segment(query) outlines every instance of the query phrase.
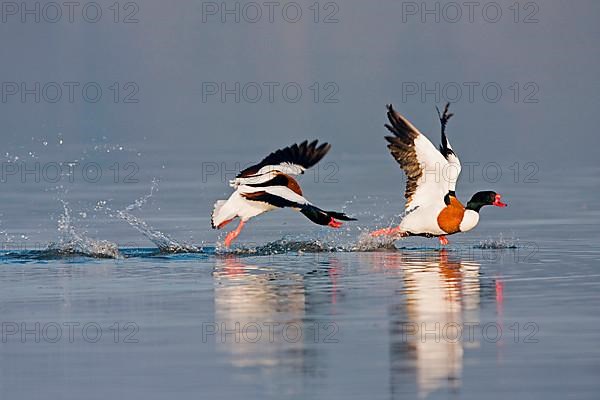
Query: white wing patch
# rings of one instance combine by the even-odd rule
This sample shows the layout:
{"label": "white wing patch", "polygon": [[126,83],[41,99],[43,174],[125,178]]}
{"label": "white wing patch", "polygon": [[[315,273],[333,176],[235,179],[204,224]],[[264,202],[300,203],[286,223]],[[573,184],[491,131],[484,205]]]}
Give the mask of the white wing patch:
{"label": "white wing patch", "polygon": [[264,183],[269,181],[275,177],[279,173],[275,170],[270,171],[272,172],[267,172],[263,174],[258,174],[246,177],[236,178],[230,181],[230,186],[236,188],[242,185],[255,185]]}
{"label": "white wing patch", "polygon": [[269,173],[273,171],[278,171],[290,175],[298,175],[303,174],[306,169],[300,165],[286,162],[276,165],[265,166],[260,169],[257,174],[258,175]]}
{"label": "white wing patch", "polygon": [[415,151],[421,168],[422,174],[417,183],[417,188],[414,195],[406,205],[407,209],[419,206],[436,203],[443,203],[444,196],[448,193],[449,181],[444,175],[444,172],[447,168],[448,162],[429,140],[423,134],[419,133],[418,137],[414,141]]}
{"label": "white wing patch", "polygon": [[457,181],[461,172],[461,166],[459,158],[454,154],[450,154],[448,157],[448,162],[446,166],[445,165],[444,177],[448,182],[448,187],[450,191],[455,191],[456,187]]}
{"label": "white wing patch", "polygon": [[303,174],[306,169],[300,165],[288,163],[282,163],[278,165],[271,165],[262,167],[256,174],[245,177],[239,177],[229,181],[230,186],[235,188],[241,185],[251,185],[261,184],[275,178],[278,174],[283,173],[289,175],[298,175]]}

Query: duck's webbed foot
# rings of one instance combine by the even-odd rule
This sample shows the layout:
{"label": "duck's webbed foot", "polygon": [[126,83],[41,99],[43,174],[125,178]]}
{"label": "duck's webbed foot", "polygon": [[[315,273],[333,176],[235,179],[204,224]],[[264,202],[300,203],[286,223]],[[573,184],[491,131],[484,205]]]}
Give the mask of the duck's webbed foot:
{"label": "duck's webbed foot", "polygon": [[332,217],[331,217],[330,221],[327,225],[333,228],[340,228],[343,224],[341,222],[337,221]]}

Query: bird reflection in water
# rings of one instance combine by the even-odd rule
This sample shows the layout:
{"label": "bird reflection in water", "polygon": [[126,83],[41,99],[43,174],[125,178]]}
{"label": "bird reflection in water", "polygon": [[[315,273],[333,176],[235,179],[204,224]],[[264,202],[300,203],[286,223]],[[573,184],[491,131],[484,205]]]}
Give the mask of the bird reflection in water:
{"label": "bird reflection in water", "polygon": [[[215,278],[214,296],[215,306],[215,322],[219,331],[215,336],[219,348],[229,353],[233,364],[240,367],[260,365],[274,367],[284,363],[295,363],[298,358],[282,356],[281,351],[295,353],[302,349],[302,340],[296,341],[297,332],[296,327],[301,326],[304,315],[305,298],[303,276],[299,274],[278,272],[275,268],[260,267],[245,263],[243,259],[228,257],[217,260],[214,274]],[[287,328],[284,336],[283,330]]]}
{"label": "bird reflection in water", "polygon": [[[270,376],[268,380],[260,379],[267,384],[266,392],[300,394],[305,391],[302,379],[291,381],[285,377],[302,375],[309,376],[320,375],[325,367],[319,365],[319,352],[323,350],[323,324],[310,316],[331,312],[339,292],[335,289],[339,265],[333,262],[330,268],[318,271],[307,271],[301,268],[293,269],[275,266],[258,266],[250,264],[243,258],[225,257],[217,259],[214,274],[215,325],[218,332],[213,337],[218,351],[226,354],[235,375],[247,381],[258,376]],[[330,289],[309,296],[310,287],[314,283],[325,286]]]}
{"label": "bird reflection in water", "polygon": [[469,334],[469,329],[476,332],[476,328],[469,328],[479,323],[480,286],[478,262],[453,259],[445,248],[440,251],[433,251],[414,253],[399,252],[373,255],[382,258],[376,263],[388,273],[402,275],[402,301],[389,307],[390,319],[390,387],[393,398],[413,391],[406,387],[416,383],[416,390],[422,398],[437,390],[446,390],[456,393],[460,387],[465,347],[478,346],[478,337],[474,334]]}

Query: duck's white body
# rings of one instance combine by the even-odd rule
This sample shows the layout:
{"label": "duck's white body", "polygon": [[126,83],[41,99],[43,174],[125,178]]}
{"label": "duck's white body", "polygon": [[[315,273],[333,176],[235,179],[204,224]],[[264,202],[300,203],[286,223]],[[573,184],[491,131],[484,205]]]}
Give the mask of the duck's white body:
{"label": "duck's white body", "polygon": [[471,230],[477,226],[480,217],[478,212],[472,210],[466,209],[464,215],[459,227],[461,232],[466,232]]}
{"label": "duck's white body", "polygon": [[225,222],[233,219],[237,217],[246,222],[250,219],[266,212],[278,209],[277,206],[265,202],[248,200],[246,196],[259,192],[265,192],[285,199],[300,205],[308,205],[310,202],[286,187],[253,187],[245,185],[238,185],[228,200],[220,200],[215,203],[213,214],[213,222],[214,226],[218,226]]}
{"label": "duck's white body", "polygon": [[437,217],[446,206],[443,202],[440,204],[432,204],[420,206],[416,209],[414,209],[402,219],[399,226],[400,230],[407,233],[416,234],[426,233],[432,236],[438,236],[448,234],[440,228],[437,221]]}
{"label": "duck's white body", "polygon": [[215,203],[213,214],[213,222],[214,226],[219,227],[224,223],[238,217],[244,222],[263,213],[276,209],[277,208],[267,203],[253,202],[245,199],[241,194],[239,190],[235,190],[227,200],[220,200]]}

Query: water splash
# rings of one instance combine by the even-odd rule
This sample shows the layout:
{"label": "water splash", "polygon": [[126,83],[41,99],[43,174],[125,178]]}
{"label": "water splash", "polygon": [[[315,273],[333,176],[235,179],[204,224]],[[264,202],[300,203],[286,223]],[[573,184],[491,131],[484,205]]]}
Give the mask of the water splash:
{"label": "water splash", "polygon": [[398,238],[390,237],[385,235],[376,237],[371,236],[370,232],[362,232],[359,236],[356,243],[352,247],[352,251],[359,252],[366,252],[384,250],[395,250],[396,248],[394,243]]}
{"label": "water splash", "polygon": [[501,233],[498,238],[494,239],[490,238],[485,240],[479,241],[481,242],[473,247],[479,249],[516,249],[520,247],[520,244],[518,239],[511,238],[506,240]]}
{"label": "water splash", "polygon": [[[402,238],[398,236],[392,237],[385,235],[374,237],[370,235],[370,231],[361,231],[354,246],[352,246],[352,251],[363,252],[391,250],[398,250],[394,243]],[[380,229],[385,227],[390,228],[398,226],[405,217],[417,210],[420,206],[417,206],[404,211],[400,214],[385,221],[382,216],[378,216],[370,217],[377,222],[376,229]]]}
{"label": "water splash", "polygon": [[154,194],[158,187],[158,180],[154,179],[149,193],[137,199],[133,203],[121,210],[116,211],[116,216],[127,222],[132,227],[141,233],[158,247],[161,252],[166,253],[197,253],[202,252],[202,249],[193,245],[184,242],[180,242],[172,238],[166,234],[152,227],[139,217],[134,216],[131,212],[142,208]]}
{"label": "water splash", "polygon": [[[0,229],[0,240],[2,244],[1,248],[3,249],[7,248],[10,244],[14,242],[15,239],[13,235],[9,234],[6,230],[2,229]],[[2,223],[0,219],[0,227]]]}
{"label": "water splash", "polygon": [[50,243],[45,251],[51,255],[77,255],[98,258],[121,258],[117,245],[111,242],[103,240],[97,240],[87,237],[85,233],[80,231],[73,226],[70,211],[67,202],[60,200],[63,206],[63,213],[58,220],[58,231],[60,235],[59,241]]}
{"label": "water splash", "polygon": [[273,255],[291,253],[314,253],[337,252],[346,252],[350,250],[342,246],[324,242],[319,240],[308,240],[306,241],[298,240],[282,239],[263,245],[253,247],[244,246],[238,247],[228,250],[218,247],[215,250],[216,254],[227,255],[233,254],[235,255],[258,256]]}
{"label": "water splash", "polygon": [[358,241],[344,244],[340,243],[336,240],[296,240],[282,239],[262,245],[254,246],[242,245],[229,250],[221,247],[216,247],[215,252],[218,255],[226,255],[231,254],[245,256],[258,256],[273,255],[291,253],[320,253],[343,252],[364,252],[389,250],[394,251],[398,249],[394,246],[395,240],[385,237],[373,238],[365,231],[359,237]]}

